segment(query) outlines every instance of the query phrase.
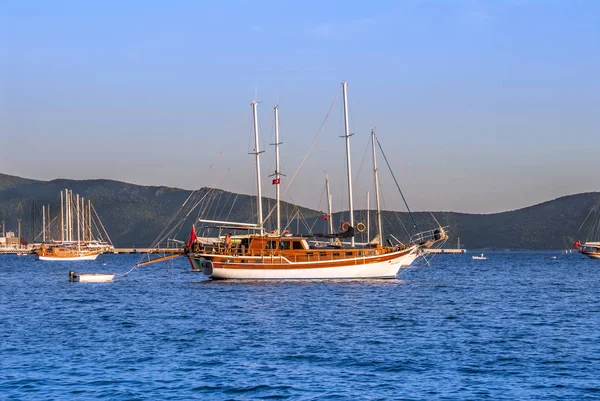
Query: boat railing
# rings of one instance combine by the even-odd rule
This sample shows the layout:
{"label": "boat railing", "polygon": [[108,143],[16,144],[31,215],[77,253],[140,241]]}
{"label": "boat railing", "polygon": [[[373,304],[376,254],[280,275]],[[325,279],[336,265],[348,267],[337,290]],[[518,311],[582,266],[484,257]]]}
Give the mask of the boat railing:
{"label": "boat railing", "polygon": [[416,234],[411,237],[411,243],[417,244],[425,246],[430,246],[439,241],[443,241],[448,239],[447,230],[448,226],[444,227],[439,227],[421,232]]}

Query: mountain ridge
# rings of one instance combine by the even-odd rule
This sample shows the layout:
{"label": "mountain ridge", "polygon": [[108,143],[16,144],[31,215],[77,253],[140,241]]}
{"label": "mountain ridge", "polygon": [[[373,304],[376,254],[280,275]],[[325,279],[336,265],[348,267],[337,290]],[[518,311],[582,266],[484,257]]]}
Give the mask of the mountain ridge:
{"label": "mountain ridge", "polygon": [[[147,246],[152,243],[193,191],[165,186],[145,186],[108,179],[75,180],[58,178],[50,181],[34,180],[0,173],[0,214],[6,217],[7,230],[16,228],[16,219],[20,214],[23,220],[24,237],[30,240],[33,232],[38,232],[41,226],[40,206],[50,204],[52,212],[60,210],[59,199],[61,190],[68,188],[92,201],[116,246]],[[487,214],[476,214],[438,211],[432,212],[441,225],[450,227],[451,244],[456,244],[457,236],[469,249],[564,249],[577,239],[581,239],[577,229],[593,205],[600,204],[600,192],[584,192],[560,197],[514,210]],[[214,188],[201,188],[195,192],[195,200],[203,198],[205,204],[200,205],[205,216],[242,222],[255,220],[255,197]],[[297,232],[322,232],[327,230],[327,222],[322,220],[323,212],[283,202],[282,208],[287,216],[294,214],[296,209],[301,210],[302,219],[292,222],[289,217],[285,221]],[[405,241],[415,229],[408,213],[385,210],[382,214],[384,233],[406,234],[400,240]],[[413,212],[421,230],[435,227],[435,223],[428,212]],[[347,212],[337,212],[332,216],[336,227],[347,218]],[[265,217],[275,202],[272,198],[263,198]],[[366,222],[366,210],[356,210],[355,215],[356,220]],[[370,210],[371,233],[375,231],[376,212]],[[187,218],[184,226],[189,228],[198,214],[192,213]],[[184,240],[189,233],[180,229],[177,239]],[[273,228],[272,217],[267,228]]]}

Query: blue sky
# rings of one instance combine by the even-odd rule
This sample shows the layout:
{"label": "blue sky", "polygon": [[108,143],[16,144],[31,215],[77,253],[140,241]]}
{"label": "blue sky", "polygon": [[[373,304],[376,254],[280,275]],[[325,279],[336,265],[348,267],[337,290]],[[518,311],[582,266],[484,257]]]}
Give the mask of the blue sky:
{"label": "blue sky", "polygon": [[[596,177],[600,139],[600,2],[591,1],[351,1],[347,2],[301,1],[204,2],[200,1],[15,1],[0,2],[0,172],[39,179],[70,178],[107,178],[147,185],[166,185],[190,189],[208,185],[245,193],[254,193],[250,104],[256,97],[259,105],[264,190],[265,196],[275,196],[267,177],[274,168],[272,107],[280,104],[284,189],[299,166],[344,80],[348,81],[352,127],[352,157],[357,207],[365,207],[366,191],[372,191],[370,152],[367,148],[370,128],[374,126],[412,209],[487,213],[514,209],[573,193],[600,190]],[[344,209],[347,203],[341,102],[339,98],[286,198],[309,207],[324,209],[324,175],[330,175],[336,210]],[[384,207],[403,211],[396,188],[382,165]]]}

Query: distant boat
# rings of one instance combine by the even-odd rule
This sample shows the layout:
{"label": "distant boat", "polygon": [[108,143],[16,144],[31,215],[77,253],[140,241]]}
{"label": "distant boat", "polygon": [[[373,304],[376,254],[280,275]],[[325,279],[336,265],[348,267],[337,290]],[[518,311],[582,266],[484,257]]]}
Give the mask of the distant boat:
{"label": "distant boat", "polygon": [[487,256],[486,258],[483,253],[481,254],[480,255],[480,256],[473,255],[472,258],[474,260],[487,260]]}
{"label": "distant boat", "polygon": [[[43,242],[35,252],[39,261],[72,261],[95,260],[100,253],[112,249],[112,245],[104,241],[98,240],[91,230],[93,226],[104,228],[100,221],[92,218],[92,208],[90,200],[87,204],[83,198],[69,190],[65,190],[64,195],[61,190],[61,205],[59,226],[60,240],[53,241],[46,236],[51,222],[48,206],[48,224],[46,224],[45,209],[43,216],[44,223]],[[109,238],[104,230],[104,237]]]}
{"label": "distant boat", "polygon": [[600,242],[585,242],[584,244],[580,244],[579,249],[580,253],[593,259],[600,259]]}
{"label": "distant boat", "polygon": [[582,254],[593,259],[600,259],[600,213],[597,206],[594,206],[590,211],[581,226],[580,229],[585,225],[587,220],[592,216],[591,228],[589,229],[586,242],[582,243],[579,239],[572,245]]}

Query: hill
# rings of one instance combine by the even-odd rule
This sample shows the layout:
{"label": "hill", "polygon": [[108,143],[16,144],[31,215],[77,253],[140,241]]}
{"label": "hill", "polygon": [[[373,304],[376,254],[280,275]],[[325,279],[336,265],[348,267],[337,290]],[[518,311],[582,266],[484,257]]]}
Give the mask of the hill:
{"label": "hill", "polygon": [[[68,188],[92,201],[116,246],[148,246],[155,240],[190,195],[191,191],[161,186],[142,186],[109,180],[74,180],[58,179],[50,181],[41,181],[0,174],[0,216],[5,216],[7,229],[16,231],[18,215],[23,219],[23,236],[30,241],[34,233],[39,234],[41,223],[41,205],[49,205],[53,216],[60,210],[60,190]],[[435,217],[441,224],[450,226],[451,246],[455,246],[457,236],[468,249],[566,249],[576,239],[583,239],[577,231],[592,206],[600,204],[600,193],[595,192],[567,196],[518,210],[492,214],[471,214],[447,212],[434,212]],[[187,205],[199,203],[195,211],[189,214],[183,227],[169,236],[183,240],[187,237],[192,221],[198,217],[245,222],[255,222],[255,197],[211,188],[202,188],[189,199]],[[321,232],[326,231],[328,222],[321,219],[323,212],[304,208],[284,202],[282,216],[292,232]],[[392,233],[403,242],[415,230],[406,212],[383,211],[384,233]],[[419,212],[414,214],[421,230],[435,227],[434,221],[429,213]],[[336,213],[333,217],[335,229],[348,215],[343,213]],[[274,203],[273,199],[265,198],[263,204],[265,217]],[[366,211],[356,211],[356,220],[366,222]],[[374,232],[375,212],[370,211],[371,232]],[[270,229],[274,223],[272,218],[267,224]]]}

